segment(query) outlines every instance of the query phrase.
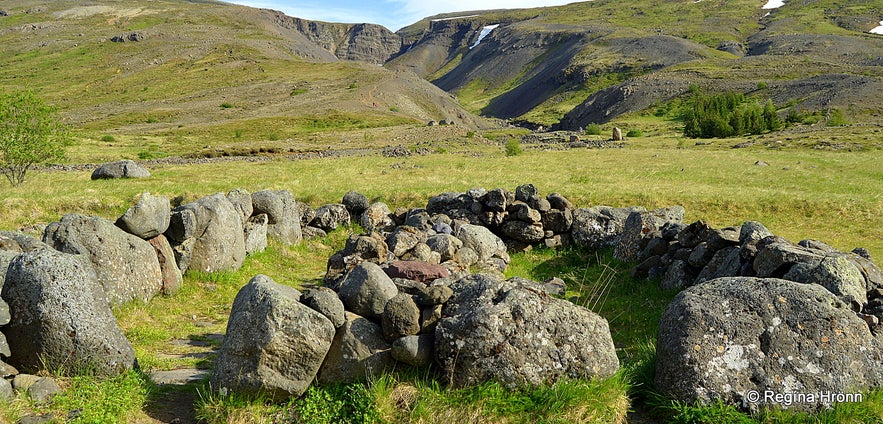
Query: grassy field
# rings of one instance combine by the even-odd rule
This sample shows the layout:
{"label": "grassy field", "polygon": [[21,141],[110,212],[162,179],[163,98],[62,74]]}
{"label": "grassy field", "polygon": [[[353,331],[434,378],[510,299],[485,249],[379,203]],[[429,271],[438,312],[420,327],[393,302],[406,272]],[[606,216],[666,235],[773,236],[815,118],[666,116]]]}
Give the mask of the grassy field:
{"label": "grassy field", "polygon": [[[88,172],[35,172],[23,187],[0,189],[0,223],[8,230],[54,221],[66,213],[77,212],[114,219],[126,210],[136,195],[145,191],[185,201],[232,188],[291,190],[297,199],[315,206],[339,201],[347,190],[356,190],[394,207],[422,207],[433,194],[476,187],[514,189],[518,184],[534,183],[542,193],[561,192],[579,206],[599,205],[660,207],[678,204],[687,208],[687,221],[703,219],[717,227],[737,225],[746,220],[757,220],[791,241],[814,237],[842,250],[866,246],[875,258],[883,257],[883,150],[874,147],[875,133],[869,128],[864,151],[810,149],[795,142],[783,148],[765,148],[765,142],[786,140],[788,134],[752,138],[756,146],[733,150],[729,146],[743,140],[717,140],[709,145],[695,145],[639,117],[620,125],[643,128],[652,136],[633,139],[623,149],[543,151],[526,144],[522,155],[506,157],[503,148],[504,133],[488,133],[496,142],[462,136],[460,142],[450,139],[429,150],[447,152],[405,158],[347,157],[295,161],[281,158],[260,163],[238,162],[155,166],[149,179],[90,182]],[[156,422],[157,411],[169,407],[168,398],[196,402],[198,416],[210,423],[293,422],[614,422],[623,420],[630,409],[639,411],[637,417],[655,417],[681,422],[714,422],[744,420],[767,422],[838,422],[846,418],[858,422],[883,419],[883,399],[876,393],[858,409],[839,409],[814,418],[774,413],[749,418],[726,407],[699,408],[671,403],[651,390],[655,337],[659,315],[675,293],[660,291],[655,283],[629,278],[629,265],[614,261],[607,252],[537,250],[515,256],[507,275],[541,279],[559,275],[568,282],[568,298],[601,314],[609,321],[623,369],[607,381],[563,381],[551,387],[508,391],[494,384],[452,391],[436,380],[434,374],[404,369],[367,384],[347,387],[314,387],[302,398],[280,405],[257,399],[219,396],[200,383],[177,390],[153,386],[145,376],[151,371],[192,367],[210,369],[213,357],[201,355],[199,348],[175,341],[194,340],[217,347],[236,291],[259,272],[296,287],[321,281],[327,258],[342,245],[351,227],[293,248],[272,244],[266,252],[254,256],[236,273],[188,274],[183,289],[172,297],[125,305],[114,312],[136,351],[142,370],[107,382],[80,376],[63,378],[68,392],[48,406],[36,406],[21,397],[0,408],[0,414],[13,421],[28,411],[55,412],[58,417],[80,409],[79,422]],[[825,131],[814,136],[818,142],[845,134]]]}

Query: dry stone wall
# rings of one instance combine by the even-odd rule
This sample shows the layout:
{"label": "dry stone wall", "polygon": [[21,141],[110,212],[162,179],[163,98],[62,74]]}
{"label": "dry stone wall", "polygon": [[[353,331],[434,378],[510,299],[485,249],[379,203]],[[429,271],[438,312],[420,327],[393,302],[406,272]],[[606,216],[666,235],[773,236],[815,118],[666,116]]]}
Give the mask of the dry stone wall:
{"label": "dry stone wall", "polygon": [[[542,195],[531,183],[514,188],[442,193],[429,199],[424,208],[396,209],[349,191],[340,202],[312,208],[285,190],[218,193],[172,209],[170,200],[144,192],[116,222],[73,214],[45,227],[42,242],[19,232],[0,232],[0,276],[5,283],[0,304],[0,353],[8,363],[0,362],[4,379],[40,367],[29,359],[39,354],[45,362],[83,363],[110,375],[135,367],[131,347],[108,312],[99,323],[42,337],[54,345],[35,345],[23,335],[56,322],[91,321],[65,315],[91,309],[97,311],[132,300],[145,301],[158,294],[173,295],[186,271],[238,270],[247,255],[266,249],[268,236],[290,245],[358,222],[364,232],[350,234],[341,250],[330,256],[322,287],[305,287],[303,292],[274,283],[269,276],[257,276],[238,294],[212,377],[213,388],[269,393],[275,398],[298,396],[311,384],[362,381],[405,364],[418,367],[437,366],[450,385],[468,386],[492,379],[508,386],[540,384],[563,378],[608,377],[619,367],[606,319],[560,298],[567,285],[559,279],[542,282],[503,277],[512,253],[536,246],[613,250],[616,259],[634,263],[633,276],[657,281],[665,289],[684,290],[666,310],[659,329],[656,387],[684,402],[728,402],[747,408],[746,392],[764,388],[838,390],[853,382],[864,388],[880,387],[883,378],[873,374],[852,378],[850,364],[871,364],[883,356],[878,324],[883,314],[883,274],[863,249],[844,253],[812,239],[792,244],[754,221],[717,230],[700,221],[686,225],[681,206],[652,210],[603,206],[579,208],[558,193]],[[62,315],[47,313],[41,302],[56,302],[50,294],[73,289],[57,282],[61,279],[82,288],[77,306],[51,307]],[[837,342],[844,360],[827,360],[817,334]],[[813,329],[793,319],[798,308],[812,323],[837,322],[836,328]],[[777,306],[774,311],[760,307],[766,302]],[[810,358],[809,347],[823,353]],[[702,324],[717,320],[713,330]],[[792,386],[776,386],[786,379]]]}

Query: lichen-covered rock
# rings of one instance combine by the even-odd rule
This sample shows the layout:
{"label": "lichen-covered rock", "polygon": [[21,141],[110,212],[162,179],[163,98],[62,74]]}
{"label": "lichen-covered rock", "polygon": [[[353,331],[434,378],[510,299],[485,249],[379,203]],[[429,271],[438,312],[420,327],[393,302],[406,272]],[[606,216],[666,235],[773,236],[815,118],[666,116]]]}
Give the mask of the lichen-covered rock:
{"label": "lichen-covered rock", "polygon": [[420,310],[414,301],[412,296],[405,293],[399,293],[387,302],[381,320],[382,328],[384,336],[388,341],[392,341],[400,337],[411,335],[416,335],[420,330]]}
{"label": "lichen-covered rock", "polygon": [[352,218],[358,220],[361,215],[370,205],[369,199],[364,195],[354,191],[348,191],[343,197],[341,202],[346,208]]}
{"label": "lichen-covered rock", "polygon": [[186,268],[179,263],[179,268],[183,271],[190,269],[206,272],[238,270],[244,262],[246,252],[243,225],[239,213],[223,193],[218,193],[178,207],[173,210],[169,231],[177,235],[169,239],[183,238],[183,242],[190,242],[189,262]]}
{"label": "lichen-covered rock", "polygon": [[390,250],[395,256],[400,258],[418,244],[423,243],[427,241],[427,235],[417,228],[410,226],[399,226],[387,237],[386,241]]}
{"label": "lichen-covered rock", "polygon": [[464,248],[471,248],[478,256],[478,261],[485,261],[493,257],[505,257],[508,263],[508,256],[505,243],[497,236],[486,227],[468,224],[462,224],[457,231],[457,237],[462,241]]}
{"label": "lichen-covered rock", "polygon": [[28,372],[63,369],[70,371],[87,370],[101,375],[114,376],[132,370],[136,363],[134,351],[118,326],[94,270],[85,256],[68,254],[49,249],[20,254],[10,264],[1,295],[13,312],[10,322],[3,330],[8,339],[12,354],[10,361],[21,370]]}
{"label": "lichen-covered rock", "polygon": [[170,213],[171,209],[169,199],[161,196],[153,196],[148,191],[141,194],[137,202],[131,207],[116,221],[116,225],[127,232],[143,239],[149,239],[164,233],[168,228],[170,221]]}
{"label": "lichen-covered rock", "polygon": [[268,245],[268,241],[267,237],[268,233],[269,220],[267,214],[258,214],[247,219],[244,226],[244,238],[246,255],[250,255],[256,253],[264,251]]}
{"label": "lichen-covered rock", "polygon": [[347,312],[345,324],[338,329],[331,347],[322,366],[318,376],[318,381],[323,384],[346,383],[362,381],[368,381],[384,372],[394,369],[395,361],[392,357],[389,344],[384,339],[380,326],[363,317]]}
{"label": "lichen-covered rock", "polygon": [[362,262],[346,275],[337,292],[347,309],[361,316],[373,318],[380,318],[385,309],[386,303],[398,293],[398,289],[380,266],[371,262]]}
{"label": "lichen-covered rock", "polygon": [[571,229],[571,234],[574,244],[591,249],[601,249],[615,246],[618,241],[630,212],[645,210],[641,208],[614,208],[606,206],[599,206],[591,208],[581,208],[573,211],[573,223]]}
{"label": "lichen-covered rock", "polygon": [[145,178],[150,177],[150,173],[147,169],[131,160],[123,160],[120,161],[102,164],[98,168],[94,170],[91,176],[91,180],[104,179],[135,178]]}
{"label": "lichen-covered rock", "polygon": [[254,214],[268,214],[268,236],[273,237],[288,245],[295,245],[300,243],[303,238],[301,231],[301,212],[292,193],[286,190],[263,190],[252,194],[252,199]]}
{"label": "lichen-covered rock", "polygon": [[522,279],[507,280],[483,274],[478,274],[456,281],[451,287],[455,295],[444,305],[442,318],[435,331],[436,359],[445,374],[455,386],[466,386],[494,380],[510,387],[528,384],[537,385],[554,381],[561,377],[581,378],[608,377],[618,370],[618,362],[607,321],[586,309],[566,301],[544,295],[541,284]]}
{"label": "lichen-covered rock", "polygon": [[360,221],[361,226],[368,231],[386,232],[391,230],[396,226],[391,216],[392,213],[387,205],[381,202],[377,202],[372,204],[361,214]]}
{"label": "lichen-covered rock", "polygon": [[336,329],[345,324],[345,309],[343,303],[334,291],[326,287],[318,287],[308,289],[302,294],[301,302],[325,316],[333,324]]}
{"label": "lichen-covered rock", "polygon": [[340,225],[349,225],[351,218],[346,206],[342,204],[327,204],[329,205],[324,205],[315,210],[315,216],[310,224],[325,231],[330,231],[334,230]]}
{"label": "lichen-covered rock", "polygon": [[301,294],[296,289],[273,282],[269,277],[258,275],[239,291],[233,303],[225,337],[217,358],[211,377],[212,387],[229,389],[241,393],[265,393],[276,399],[302,396],[315,378],[330,347],[335,334],[334,326],[324,315],[300,303]]}
{"label": "lichen-covered rock", "polygon": [[163,288],[162,273],[158,258],[152,246],[146,241],[136,236],[125,232],[106,219],[75,214],[67,214],[60,221],[51,224],[45,229],[43,241],[58,250],[67,253],[84,255],[91,262],[99,281],[104,289],[106,301],[113,306],[135,299],[147,302]]}
{"label": "lichen-covered rock", "polygon": [[758,402],[748,394],[755,392],[763,394],[768,390],[780,394],[809,393],[850,393],[880,386],[883,382],[883,369],[879,365],[883,357],[883,344],[872,335],[867,324],[845,304],[821,286],[774,279],[727,277],[709,281],[681,292],[666,309],[660,321],[657,343],[656,388],[680,402],[709,404],[719,401],[753,411],[766,407],[780,407],[811,411],[827,406],[823,398],[790,404],[766,402],[763,395]]}

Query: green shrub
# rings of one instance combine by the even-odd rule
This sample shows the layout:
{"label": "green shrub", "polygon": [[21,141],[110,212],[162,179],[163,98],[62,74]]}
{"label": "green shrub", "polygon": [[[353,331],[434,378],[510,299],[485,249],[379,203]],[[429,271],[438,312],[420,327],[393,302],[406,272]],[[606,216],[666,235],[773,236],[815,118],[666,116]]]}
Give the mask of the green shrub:
{"label": "green shrub", "polygon": [[843,111],[835,108],[830,110],[829,113],[826,124],[829,127],[843,126],[848,125],[848,122]]}
{"label": "green shrub", "polygon": [[112,142],[116,141],[115,137],[111,135],[103,135],[100,137],[100,141],[105,142]]}
{"label": "green shrub", "polygon": [[590,123],[586,128],[585,130],[585,134],[590,135],[601,135],[602,133],[602,129],[600,125],[600,124],[595,123]]}
{"label": "green shrub", "polygon": [[757,89],[759,90],[763,90],[768,88],[768,84],[766,82],[762,81],[757,83]]}
{"label": "green shrub", "polygon": [[644,135],[642,131],[638,129],[631,129],[633,130],[629,130],[626,134],[626,137],[631,137],[629,138],[636,137],[643,137],[643,135]]}
{"label": "green shrub", "polygon": [[517,156],[523,153],[519,139],[510,138],[505,144],[505,152],[506,156]]}
{"label": "green shrub", "polygon": [[684,135],[691,138],[722,138],[745,135],[758,134],[781,129],[783,123],[776,110],[771,100],[767,100],[762,107],[759,103],[748,100],[742,93],[727,93],[716,95],[706,95],[699,92],[695,92],[682,111],[682,116],[684,123]]}
{"label": "green shrub", "polygon": [[225,102],[221,104],[220,107],[226,109],[235,107],[234,106],[233,104],[228,102]]}
{"label": "green shrub", "polygon": [[474,138],[475,134],[475,131],[468,131],[466,135],[466,138]]}

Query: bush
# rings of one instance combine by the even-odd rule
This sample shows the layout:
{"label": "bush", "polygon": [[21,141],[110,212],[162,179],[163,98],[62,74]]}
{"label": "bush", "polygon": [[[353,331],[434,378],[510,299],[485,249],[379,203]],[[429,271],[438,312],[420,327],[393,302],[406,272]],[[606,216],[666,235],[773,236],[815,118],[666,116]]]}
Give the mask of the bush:
{"label": "bush", "polygon": [[100,141],[105,142],[112,142],[116,141],[114,136],[110,135],[103,135],[100,137]]}
{"label": "bush", "polygon": [[235,107],[234,106],[233,104],[228,102],[225,102],[221,104],[220,107],[226,109]]}
{"label": "bush", "polygon": [[643,137],[643,135],[644,135],[642,131],[638,129],[631,129],[633,130],[629,130],[626,134],[626,137],[632,138],[633,137]]}
{"label": "bush", "polygon": [[602,129],[600,125],[600,124],[595,123],[591,123],[586,127],[585,132],[588,135],[601,135],[602,133]]}
{"label": "bush", "polygon": [[517,156],[523,153],[521,146],[520,141],[516,139],[510,138],[505,144],[505,152],[506,156]]}
{"label": "bush", "polygon": [[24,182],[27,171],[36,165],[64,157],[64,150],[71,140],[67,129],[56,116],[56,108],[47,105],[31,91],[19,91],[11,93],[0,93],[0,169],[12,186],[19,186]]}
{"label": "bush", "polygon": [[848,122],[843,111],[835,108],[830,110],[828,116],[826,125],[829,127],[842,126],[848,125]]}

